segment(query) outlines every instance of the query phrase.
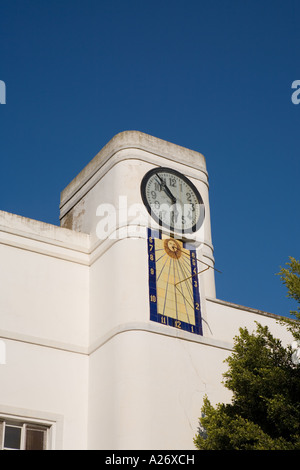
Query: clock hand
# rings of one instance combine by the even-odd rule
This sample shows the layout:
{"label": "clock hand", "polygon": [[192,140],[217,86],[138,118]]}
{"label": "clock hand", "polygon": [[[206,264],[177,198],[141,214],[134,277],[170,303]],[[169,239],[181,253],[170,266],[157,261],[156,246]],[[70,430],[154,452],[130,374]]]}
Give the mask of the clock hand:
{"label": "clock hand", "polygon": [[158,174],[156,174],[160,181],[161,188],[171,199],[173,204],[177,203],[176,202],[176,199],[173,195],[169,189],[166,185],[166,184]]}

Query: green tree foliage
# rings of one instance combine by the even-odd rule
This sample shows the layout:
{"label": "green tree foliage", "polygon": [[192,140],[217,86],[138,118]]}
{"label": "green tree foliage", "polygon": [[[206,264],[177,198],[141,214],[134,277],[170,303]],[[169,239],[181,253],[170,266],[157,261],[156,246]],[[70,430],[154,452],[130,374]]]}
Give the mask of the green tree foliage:
{"label": "green tree foliage", "polygon": [[290,311],[291,316],[294,316],[297,321],[292,320],[294,319],[282,318],[281,323],[285,324],[296,340],[300,342],[300,277],[300,262],[291,257],[290,256],[288,264],[286,263],[287,268],[281,268],[278,274],[283,282],[287,289],[287,297],[295,300],[298,304],[297,310]]}
{"label": "green tree foliage", "polygon": [[[202,416],[199,420],[199,431],[193,440],[197,449],[210,450],[300,450],[300,365],[295,365],[292,360],[292,347],[283,347],[280,340],[273,337],[268,328],[257,323],[256,331],[251,333],[245,327],[239,330],[240,335],[234,338],[233,353],[225,361],[228,365],[228,370],[224,375],[224,386],[232,391],[232,402],[228,404],[217,404],[214,408],[206,396],[202,409]],[[280,276],[288,290],[288,295],[300,303],[300,263],[291,257],[286,269],[281,267]],[[298,341],[300,338],[299,320],[281,319]],[[300,313],[299,309],[295,312],[291,312],[299,319]]]}

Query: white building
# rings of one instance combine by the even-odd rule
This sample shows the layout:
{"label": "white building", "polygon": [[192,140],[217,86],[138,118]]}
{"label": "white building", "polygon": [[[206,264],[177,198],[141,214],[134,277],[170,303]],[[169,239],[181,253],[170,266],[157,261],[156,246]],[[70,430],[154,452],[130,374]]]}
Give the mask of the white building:
{"label": "white building", "polygon": [[[60,210],[61,228],[1,211],[0,220],[0,448],[94,449],[194,449],[193,438],[196,434],[204,393],[215,403],[230,400],[230,393],[221,383],[225,369],[224,360],[232,351],[233,339],[243,325],[255,330],[255,321],[268,325],[272,333],[288,344],[291,340],[285,330],[276,323],[276,316],[216,299],[206,163],[201,154],[135,131],[127,131],[115,136],[62,192]],[[167,210],[176,201],[177,212]],[[147,209],[153,204],[154,212],[151,217]],[[180,213],[184,201],[189,209]],[[161,225],[157,222],[159,217],[164,218]]]}

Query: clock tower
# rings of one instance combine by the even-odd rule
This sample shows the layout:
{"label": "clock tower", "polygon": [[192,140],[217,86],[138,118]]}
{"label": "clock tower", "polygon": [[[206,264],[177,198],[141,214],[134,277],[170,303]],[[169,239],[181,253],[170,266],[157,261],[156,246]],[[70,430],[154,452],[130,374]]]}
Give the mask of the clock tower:
{"label": "clock tower", "polygon": [[192,436],[196,433],[203,394],[202,385],[204,338],[211,338],[206,311],[206,298],[215,298],[214,261],[211,234],[207,170],[204,156],[199,153],[136,131],[126,131],[117,135],[102,149],[61,194],[60,217],[62,227],[89,234],[90,239],[89,302],[89,398],[88,437],[91,448],[116,449],[142,448],[159,449],[162,433],[168,436],[163,448],[192,448]]}

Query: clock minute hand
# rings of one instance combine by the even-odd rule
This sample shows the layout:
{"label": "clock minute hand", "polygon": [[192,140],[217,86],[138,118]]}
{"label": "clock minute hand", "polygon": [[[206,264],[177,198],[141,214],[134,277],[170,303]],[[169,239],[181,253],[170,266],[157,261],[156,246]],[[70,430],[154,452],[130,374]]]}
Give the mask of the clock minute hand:
{"label": "clock minute hand", "polygon": [[176,199],[173,195],[169,189],[166,185],[166,184],[158,174],[156,174],[160,181],[161,188],[171,199],[174,205],[176,203]]}

